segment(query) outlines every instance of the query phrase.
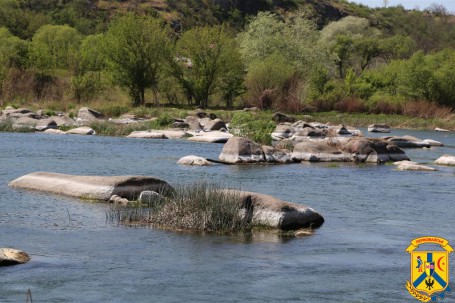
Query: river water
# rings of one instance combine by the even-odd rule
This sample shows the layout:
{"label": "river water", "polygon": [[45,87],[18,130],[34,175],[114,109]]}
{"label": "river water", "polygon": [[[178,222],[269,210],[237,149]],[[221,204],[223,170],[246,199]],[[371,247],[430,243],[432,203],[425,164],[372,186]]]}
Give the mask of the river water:
{"label": "river water", "polygon": [[[15,247],[30,253],[33,259],[25,265],[0,268],[0,302],[25,302],[27,289],[31,290],[34,302],[368,302],[413,301],[404,286],[409,276],[409,255],[405,250],[413,238],[429,235],[445,237],[455,245],[455,167],[442,167],[436,172],[399,172],[391,165],[368,165],[312,163],[287,165],[250,165],[240,166],[182,167],[175,163],[180,157],[192,154],[217,159],[223,145],[194,143],[181,140],[155,140],[86,136],[64,136],[37,134],[0,133],[0,247]],[[327,222],[312,236],[300,238],[284,238],[269,233],[250,236],[223,236],[182,233],[137,227],[126,227],[106,222],[107,205],[35,192],[13,190],[7,186],[8,182],[25,174],[38,171],[91,175],[147,175],[161,178],[174,185],[204,180],[240,189],[273,195],[287,201],[306,204],[321,212]],[[405,150],[412,160],[429,164],[444,153],[455,154],[455,133],[443,133],[393,130],[394,135],[410,134],[423,139],[430,138],[446,143],[445,147]]]}

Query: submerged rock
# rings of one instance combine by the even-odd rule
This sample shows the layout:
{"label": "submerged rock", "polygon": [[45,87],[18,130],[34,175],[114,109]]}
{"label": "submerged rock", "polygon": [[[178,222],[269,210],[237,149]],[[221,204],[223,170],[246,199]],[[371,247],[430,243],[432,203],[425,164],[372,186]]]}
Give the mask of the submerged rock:
{"label": "submerged rock", "polygon": [[194,166],[207,166],[211,165],[211,162],[210,162],[204,158],[192,155],[188,156],[183,157],[177,161],[177,164],[183,165]]}
{"label": "submerged rock", "polygon": [[29,255],[26,252],[12,248],[0,248],[0,267],[27,263],[31,259]]}
{"label": "submerged rock", "polygon": [[406,161],[402,161],[404,162],[402,163],[397,166],[397,170],[404,171],[437,171],[437,169],[435,168],[419,164],[409,163],[411,162],[409,160],[407,164]]}
{"label": "submerged rock", "polygon": [[13,188],[40,191],[92,200],[102,200],[107,201],[114,195],[131,200],[135,200],[141,191],[148,190],[152,190],[161,193],[166,193],[173,188],[166,182],[157,178],[144,176],[87,176],[73,175],[45,172],[35,172],[21,177],[10,182],[9,186]]}

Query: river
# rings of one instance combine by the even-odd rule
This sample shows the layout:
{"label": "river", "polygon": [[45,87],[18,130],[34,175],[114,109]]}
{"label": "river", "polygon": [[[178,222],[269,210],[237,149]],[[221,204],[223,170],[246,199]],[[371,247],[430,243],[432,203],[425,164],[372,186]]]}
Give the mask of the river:
{"label": "river", "polygon": [[[261,165],[194,167],[185,167],[175,164],[180,157],[192,154],[217,159],[223,145],[194,143],[181,140],[147,140],[94,136],[0,133],[0,247],[15,247],[31,254],[32,260],[28,264],[0,268],[0,302],[25,302],[27,289],[31,290],[34,302],[368,302],[414,301],[404,286],[409,276],[409,255],[405,250],[413,238],[429,235],[443,237],[455,244],[455,194],[455,167],[440,167],[438,172],[399,172],[393,165],[312,163],[285,165]],[[325,217],[325,223],[313,236],[298,238],[279,237],[272,234],[259,234],[251,236],[226,236],[183,233],[138,227],[128,227],[106,222],[107,205],[41,193],[15,190],[8,187],[8,182],[25,174],[37,171],[90,175],[143,175],[154,176],[176,184],[205,180],[227,186],[272,195],[287,201],[306,204],[318,210]],[[429,164],[443,154],[455,154],[455,134],[401,130],[393,130],[394,135],[410,134],[423,139],[429,138],[443,142],[446,146],[427,149],[405,149],[412,160]]]}

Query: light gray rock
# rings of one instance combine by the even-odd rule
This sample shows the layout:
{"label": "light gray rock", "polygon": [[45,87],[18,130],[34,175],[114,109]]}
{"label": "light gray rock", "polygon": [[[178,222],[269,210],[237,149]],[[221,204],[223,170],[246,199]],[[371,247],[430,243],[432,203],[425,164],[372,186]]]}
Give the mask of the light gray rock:
{"label": "light gray rock", "polygon": [[191,166],[207,166],[211,165],[211,162],[210,162],[204,158],[192,155],[188,156],[187,156],[180,158],[177,162],[177,164]]}
{"label": "light gray rock", "polygon": [[449,132],[449,130],[440,128],[435,128],[435,131],[440,132]]}
{"label": "light gray rock", "polygon": [[184,137],[189,135],[186,131],[179,129],[165,129],[167,130],[162,130],[156,131],[162,133],[166,138],[171,139],[179,139],[184,138]]}
{"label": "light gray rock", "polygon": [[203,129],[200,123],[198,118],[193,116],[189,116],[185,118],[185,122],[189,125],[189,129],[192,130],[199,131]]}
{"label": "light gray rock", "polygon": [[414,137],[412,136],[404,136],[400,137],[396,136],[392,136],[390,137],[382,137],[382,138],[391,143],[399,147],[408,148],[427,148],[431,146],[429,143],[422,140]]}
{"label": "light gray rock", "polygon": [[225,191],[240,197],[243,208],[243,214],[248,222],[254,225],[265,226],[276,229],[287,230],[297,230],[303,228],[315,228],[320,226],[324,223],[324,219],[321,214],[306,205],[287,202],[271,196],[250,192],[230,190]]}
{"label": "light gray rock", "polygon": [[292,163],[293,161],[285,151],[275,148],[275,147],[263,145],[262,148],[266,162],[269,163],[276,163],[281,164]]}
{"label": "light gray rock", "polygon": [[357,162],[382,163],[391,161],[395,161],[410,160],[403,150],[392,144],[382,139],[358,137],[353,137],[344,142],[341,142],[337,144],[343,152],[347,153],[352,155],[353,159]]}
{"label": "light gray rock", "polygon": [[114,203],[112,204],[126,206],[130,204],[130,201],[128,199],[120,197],[121,196],[116,195],[112,195],[108,201],[110,203]]}
{"label": "light gray rock", "polygon": [[346,126],[342,125],[334,126],[329,126],[328,130],[329,136],[330,134],[335,135],[351,135],[351,133]]}
{"label": "light gray rock", "polygon": [[266,161],[263,150],[262,151],[262,146],[256,143],[249,139],[241,137],[232,137],[226,142],[220,155],[219,156],[219,160],[223,162],[236,164],[237,163],[253,163],[264,162]]}
{"label": "light gray rock", "polygon": [[152,190],[161,193],[165,193],[173,189],[167,182],[157,178],[142,176],[87,176],[73,175],[45,172],[38,172],[25,175],[8,183],[11,188],[33,190],[93,200],[101,200],[108,201],[114,195],[131,200],[135,200],[140,193],[145,190]]}
{"label": "light gray rock", "polygon": [[368,132],[379,133],[390,133],[390,126],[386,124],[372,124],[368,126]]}
{"label": "light gray rock", "polygon": [[0,248],[0,267],[13,265],[22,264],[29,262],[31,258],[26,252],[12,248]]}
{"label": "light gray rock", "polygon": [[56,134],[60,135],[65,134],[67,133],[63,131],[58,129],[54,129],[50,128],[52,129],[46,129],[44,132],[44,133],[49,134]]}
{"label": "light gray rock", "polygon": [[50,118],[55,121],[58,127],[65,126],[73,126],[77,125],[75,120],[65,115],[60,115],[62,116],[51,116]]}
{"label": "light gray rock", "polygon": [[134,131],[129,135],[128,134],[127,138],[136,138],[155,139],[166,139],[166,137],[163,133],[156,131]]}
{"label": "light gray rock", "polygon": [[38,122],[35,127],[35,130],[40,131],[44,131],[48,129],[56,129],[57,127],[57,123],[51,118],[46,118],[48,119],[44,119],[38,120]]}
{"label": "light gray rock", "polygon": [[403,160],[404,161],[399,161],[393,162],[393,166],[394,165],[398,166],[402,164],[409,165],[419,165],[419,163],[413,161]]}
{"label": "light gray rock", "polygon": [[306,141],[299,143],[295,146],[294,150],[291,155],[292,160],[297,161],[325,162],[349,162],[353,161],[351,156],[342,152],[338,148],[330,146],[324,143],[309,141]]}
{"label": "light gray rock", "polygon": [[81,126],[83,127],[80,127],[68,130],[66,133],[68,134],[85,135],[95,135],[96,133],[92,128],[85,126]]}
{"label": "light gray rock", "polygon": [[431,146],[435,146],[440,147],[445,145],[441,142],[435,140],[429,139],[424,139],[423,142],[425,142],[429,144]]}
{"label": "light gray rock", "polygon": [[154,191],[144,191],[140,193],[138,201],[142,203],[158,203],[162,201],[162,200],[166,198],[162,195]]}
{"label": "light gray rock", "polygon": [[13,121],[13,128],[17,129],[22,128],[26,128],[35,129],[39,121],[39,120],[33,118],[27,117],[21,117],[14,120]]}
{"label": "light gray rock", "polygon": [[189,139],[186,140],[195,142],[212,143],[224,143],[228,142],[229,139],[233,137],[233,135],[229,133],[220,131],[215,131],[211,132],[204,132],[194,133],[193,137],[187,138]]}
{"label": "light gray rock", "polygon": [[79,109],[77,119],[86,122],[91,122],[96,121],[99,119],[100,119],[104,118],[103,114],[99,112],[94,110],[87,107],[83,107]]}
{"label": "light gray rock", "polygon": [[242,110],[245,111],[258,111],[261,110],[257,107],[246,107]]}
{"label": "light gray rock", "polygon": [[294,130],[292,126],[288,124],[278,124],[275,129],[272,133],[271,136],[273,140],[277,140],[277,141],[289,138],[294,134]]}
{"label": "light gray rock", "polygon": [[442,165],[444,165],[455,166],[455,156],[446,154],[442,156],[435,161],[435,164]]}
{"label": "light gray rock", "polygon": [[397,166],[397,170],[402,171],[437,171],[437,169],[428,166],[417,164],[403,163]]}

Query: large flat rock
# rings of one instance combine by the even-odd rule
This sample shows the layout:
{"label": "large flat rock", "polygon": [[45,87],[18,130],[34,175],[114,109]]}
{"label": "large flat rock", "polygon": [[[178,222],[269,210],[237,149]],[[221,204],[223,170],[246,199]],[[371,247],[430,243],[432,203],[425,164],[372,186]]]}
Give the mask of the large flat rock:
{"label": "large flat rock", "polygon": [[36,172],[25,175],[8,183],[12,188],[34,190],[92,200],[99,200],[108,201],[112,195],[115,195],[132,200],[136,199],[142,191],[149,190],[165,194],[173,188],[166,182],[157,178],[144,176],[87,176],[73,175],[45,172]]}

